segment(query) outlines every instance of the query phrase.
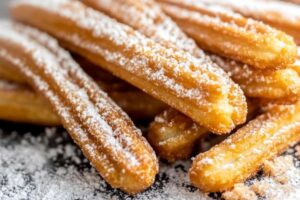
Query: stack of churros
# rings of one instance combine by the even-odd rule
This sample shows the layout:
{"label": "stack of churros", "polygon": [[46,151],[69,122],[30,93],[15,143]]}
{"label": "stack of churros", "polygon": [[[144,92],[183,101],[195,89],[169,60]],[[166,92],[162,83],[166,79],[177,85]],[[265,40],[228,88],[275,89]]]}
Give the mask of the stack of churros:
{"label": "stack of churros", "polygon": [[[227,190],[255,175],[266,159],[270,159],[284,151],[289,145],[300,140],[300,53],[297,47],[299,25],[290,18],[280,16],[284,9],[291,8],[291,15],[296,19],[299,8],[295,5],[270,1],[249,0],[245,1],[207,0],[156,0],[42,0],[16,0],[11,6],[11,17],[18,22],[0,21],[0,119],[17,122],[45,125],[63,125],[91,163],[111,186],[132,194],[140,192],[151,186],[158,171],[157,156],[169,162],[190,158],[196,153],[189,175],[193,185],[206,192],[218,192]],[[136,120],[145,122],[152,120],[145,140],[128,116]],[[203,138],[217,138],[210,149],[201,153]],[[276,12],[271,12],[280,5],[284,5]],[[261,9],[255,10],[253,5],[259,5]],[[252,5],[246,12],[247,4]]]}

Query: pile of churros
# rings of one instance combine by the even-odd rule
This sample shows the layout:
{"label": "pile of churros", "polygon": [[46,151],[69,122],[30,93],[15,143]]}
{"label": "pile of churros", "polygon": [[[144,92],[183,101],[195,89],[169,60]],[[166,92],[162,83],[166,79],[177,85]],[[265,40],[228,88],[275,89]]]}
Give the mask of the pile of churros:
{"label": "pile of churros", "polygon": [[[51,126],[62,125],[102,177],[114,188],[118,188],[129,194],[135,194],[149,188],[154,182],[159,169],[158,157],[169,162],[195,157],[188,175],[194,186],[205,192],[224,192],[254,176],[261,168],[264,161],[278,155],[291,145],[300,141],[300,48],[300,5],[277,1],[245,0],[241,1],[221,0],[54,0],[16,0],[11,4],[10,11],[12,20],[0,20],[0,119],[18,122]],[[149,122],[148,133],[143,135],[131,120]],[[208,150],[201,148],[203,139],[208,137],[215,141]]]}

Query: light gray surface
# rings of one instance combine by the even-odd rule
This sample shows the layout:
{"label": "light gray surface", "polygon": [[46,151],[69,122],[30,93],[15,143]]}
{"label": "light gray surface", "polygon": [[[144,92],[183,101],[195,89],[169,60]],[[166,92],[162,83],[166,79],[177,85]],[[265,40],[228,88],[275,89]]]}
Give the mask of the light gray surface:
{"label": "light gray surface", "polygon": [[8,11],[7,6],[8,8],[8,2],[9,4],[10,0],[0,0],[0,17],[2,18],[8,16]]}

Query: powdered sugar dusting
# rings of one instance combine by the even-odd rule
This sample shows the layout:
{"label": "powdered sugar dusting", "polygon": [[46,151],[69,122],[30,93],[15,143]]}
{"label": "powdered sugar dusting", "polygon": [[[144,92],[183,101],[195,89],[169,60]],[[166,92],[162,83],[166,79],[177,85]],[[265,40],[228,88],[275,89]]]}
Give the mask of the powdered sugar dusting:
{"label": "powdered sugar dusting", "polygon": [[[73,32],[73,35],[67,34],[63,31],[54,31],[56,35],[82,48],[87,49],[95,54],[103,56],[105,60],[121,67],[135,75],[156,84],[156,87],[164,87],[174,95],[178,97],[196,101],[199,106],[206,105],[205,98],[208,94],[198,88],[204,88],[208,86],[219,94],[225,95],[229,90],[230,79],[224,75],[224,71],[213,66],[204,59],[197,59],[190,54],[165,48],[148,39],[124,25],[119,24],[115,21],[100,13],[85,7],[78,2],[73,2],[69,4],[62,4],[66,1],[60,2],[51,2],[52,6],[47,6],[47,4],[32,0],[28,2],[20,1],[14,6],[23,4],[37,6],[43,9],[47,12],[51,12],[61,16],[70,20],[82,29],[87,30],[92,32],[95,38],[109,40],[110,43],[121,51],[115,52],[109,51],[105,49],[99,43],[89,43],[81,38],[79,34]],[[190,89],[182,83],[182,79],[188,79],[192,84]],[[132,53],[135,56],[124,56],[124,54]],[[155,91],[149,91],[155,96]],[[150,63],[157,63],[150,67]],[[124,45],[126,49],[122,51]],[[76,9],[76,15],[73,14]],[[204,87],[201,85],[207,85]]]}
{"label": "powdered sugar dusting", "polygon": [[174,46],[182,50],[189,52],[197,57],[205,57],[204,53],[199,49],[194,41],[186,36],[174,22],[167,16],[162,12],[157,4],[151,0],[132,1],[114,0],[100,0],[96,2],[87,0],[83,2],[93,7],[102,11],[139,31],[143,34],[155,40],[156,42],[161,43],[167,46]]}
{"label": "powdered sugar dusting", "polygon": [[[134,127],[132,122],[128,119],[126,114],[122,114],[120,109],[108,99],[107,95],[100,91],[98,87],[80,70],[78,65],[74,62],[66,52],[59,48],[56,41],[48,36],[26,27],[16,24],[12,24],[8,22],[3,22],[0,24],[4,31],[1,31],[0,36],[1,40],[9,41],[11,45],[17,45],[31,59],[34,65],[29,67],[21,58],[15,57],[13,52],[5,49],[5,44],[0,50],[0,56],[6,59],[17,67],[31,82],[33,86],[49,100],[61,118],[63,123],[76,142],[95,166],[103,166],[100,171],[104,177],[111,176],[114,169],[114,166],[109,163],[108,156],[115,161],[115,166],[118,164],[128,167],[128,169],[135,168],[134,173],[139,174],[140,179],[148,178],[148,174],[143,172],[143,170],[156,170],[156,159],[154,153],[142,137],[140,132]],[[99,148],[107,149],[106,153],[99,151]],[[19,30],[25,30],[21,34]],[[141,154],[136,154],[137,150]],[[138,168],[143,168],[139,172]],[[147,162],[147,167],[144,166]]]}
{"label": "powdered sugar dusting", "polygon": [[56,199],[60,200],[79,199],[121,199],[152,200],[167,199],[181,200],[187,198],[193,200],[206,200],[211,199],[205,195],[199,192],[190,185],[186,174],[190,164],[181,162],[170,166],[163,164],[157,182],[149,190],[142,193],[133,198],[119,191],[110,188],[94,169],[90,167],[88,163],[74,144],[70,143],[70,139],[67,134],[62,132],[54,128],[46,128],[45,130],[34,134],[30,133],[10,132],[3,133],[1,129],[0,134],[0,179],[0,199],[30,199],[34,200],[43,199]]}
{"label": "powdered sugar dusting", "polygon": [[[161,163],[160,172],[154,185],[148,190],[138,195],[134,198],[130,197],[123,193],[110,188],[94,169],[89,166],[88,162],[83,156],[75,145],[71,141],[68,134],[57,128],[45,128],[45,130],[35,130],[34,133],[26,133],[27,130],[9,131],[9,126],[6,131],[0,130],[0,198],[5,200],[8,199],[24,199],[28,198],[33,200],[44,199],[55,199],[59,200],[80,199],[113,199],[158,200],[162,199],[173,200],[181,200],[185,199],[194,200],[207,200],[211,198],[191,186],[188,179],[187,172],[190,166],[191,162],[178,162],[173,165],[168,165]],[[265,177],[264,180],[270,185],[265,192],[269,197],[276,195],[282,198],[291,197],[290,200],[299,198],[299,185],[300,176],[294,171],[290,171],[288,187],[281,185],[269,178]],[[258,177],[248,182],[252,184],[262,178]],[[299,167],[299,159],[294,159],[296,166]],[[293,147],[286,152],[294,152]],[[6,125],[0,122],[2,128]],[[34,130],[31,126],[29,130]],[[211,195],[216,197],[219,195]]]}
{"label": "powdered sugar dusting", "polygon": [[[296,5],[284,2],[277,1],[271,0],[267,1],[255,0],[231,1],[232,0],[200,0],[201,2],[205,2],[211,4],[217,4],[241,13],[244,15],[258,19],[264,18],[271,21],[274,20],[278,22],[290,23],[299,26],[300,24],[300,7]],[[188,0],[194,2],[196,0]]]}

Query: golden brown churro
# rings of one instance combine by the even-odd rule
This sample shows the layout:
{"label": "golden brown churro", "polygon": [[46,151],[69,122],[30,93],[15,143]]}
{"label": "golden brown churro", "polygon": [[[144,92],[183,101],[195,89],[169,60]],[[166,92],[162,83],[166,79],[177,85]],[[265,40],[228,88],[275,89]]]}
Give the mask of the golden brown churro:
{"label": "golden brown churro", "polygon": [[36,91],[47,99],[60,119],[62,123],[72,137],[82,150],[84,154],[107,182],[113,187],[121,189],[131,194],[141,191],[149,187],[153,182],[158,169],[157,160],[151,147],[141,135],[141,133],[133,124],[126,114],[102,92],[99,88],[80,68],[72,59],[69,54],[58,46],[57,42],[53,38],[34,29],[19,24],[3,21],[0,24],[0,59],[10,63],[17,68]]}
{"label": "golden brown churro", "polygon": [[[89,71],[88,67],[83,67],[86,71],[94,77],[96,82],[114,101],[118,105],[132,118],[135,120],[152,120],[155,116],[163,111],[167,106],[160,101],[155,99],[143,92],[137,89],[114,77],[109,73],[102,70],[97,70]],[[10,84],[16,85],[16,83],[21,83],[24,84],[26,81],[20,73],[15,69],[12,66],[6,65],[6,67],[0,65],[0,79],[8,80],[16,82]],[[30,123],[35,122],[31,120],[27,120],[28,116],[24,112],[19,112],[18,118],[21,122]],[[53,124],[50,116],[48,123],[47,121],[47,117],[45,114],[43,123],[38,123],[40,119],[39,115],[36,116],[31,116],[32,120],[36,118],[36,124]],[[16,95],[16,100],[20,99],[25,96],[22,92],[16,91],[10,91],[15,97]],[[3,112],[2,119],[11,120],[11,114],[6,116]],[[37,98],[37,102],[41,101],[39,97],[31,91],[31,95]],[[32,101],[32,106],[27,109],[34,109],[30,108],[35,106],[39,107],[40,104],[36,105],[35,101]],[[11,97],[11,103],[17,106],[19,101],[15,102]],[[25,104],[22,107],[23,110],[29,104]],[[5,106],[4,101],[2,106]],[[31,101],[27,100],[23,100],[29,102]],[[25,87],[23,84],[21,87]],[[26,93],[29,93],[29,89]],[[39,108],[34,108],[37,110]],[[6,93],[3,93],[4,96]]]}
{"label": "golden brown churro", "polygon": [[268,70],[256,69],[246,64],[241,63],[233,60],[222,58],[215,55],[210,55],[211,59],[228,73],[235,82],[239,84],[242,89],[247,97],[258,98],[276,99],[283,98],[290,98],[300,95],[300,77],[299,69],[296,70],[297,64],[290,65],[289,68],[274,70]]}
{"label": "golden brown churro", "polygon": [[[137,30],[143,34],[167,46],[173,45],[177,48],[188,51],[195,56],[205,56],[204,54],[196,53],[194,52],[202,52],[192,41],[179,30],[176,24],[172,23],[168,17],[163,14],[151,0],[144,1],[122,0],[86,0],[83,2],[101,11],[102,11]],[[231,74],[232,78],[241,86],[247,96],[251,97],[274,98],[279,98],[292,95],[298,92],[300,84],[300,80],[297,74],[291,69],[273,71],[269,70],[266,71],[258,70],[228,59],[222,59],[216,56],[212,56],[211,58],[226,71]],[[164,27],[169,27],[167,28],[161,29]]]}
{"label": "golden brown churro", "polygon": [[169,17],[164,14],[156,3],[152,0],[83,0],[84,3],[110,16],[140,32],[148,37],[153,39],[157,42],[169,47],[183,50],[189,52],[197,57],[203,57],[205,56],[202,50],[199,49],[194,41],[186,36],[175,23]]}
{"label": "golden brown churro", "polygon": [[288,64],[292,64],[295,60],[296,56],[296,46],[292,38],[284,33],[255,20],[245,18],[239,15],[212,5],[205,5],[198,1],[163,0],[158,0],[165,3],[161,3],[163,10],[176,21],[179,26],[190,36],[195,39],[201,48],[223,56],[241,61],[257,68],[264,69],[285,68]]}
{"label": "golden brown churro", "polygon": [[237,183],[242,182],[256,173],[265,160],[269,159],[277,155],[287,148],[292,143],[299,141],[300,137],[300,102],[293,105],[280,106],[274,107],[266,113],[261,115],[247,124],[220,144],[215,146],[207,152],[198,155],[193,162],[192,168],[190,170],[190,178],[193,184],[203,190],[208,192],[221,191],[232,188]]}
{"label": "golden brown churro", "polygon": [[[237,125],[245,121],[247,109],[245,99],[240,89],[227,77],[223,76],[223,71],[212,66],[204,60],[198,59],[185,52],[166,48],[145,37],[127,26],[119,23],[112,19],[84,5],[78,1],[49,1],[51,0],[40,1],[36,0],[26,1],[21,0],[15,3],[12,7],[11,12],[13,17],[18,20],[37,27],[42,30],[46,31],[59,38],[62,43],[72,50],[98,64],[118,77],[127,81],[146,92],[184,113],[200,124],[212,131],[221,134],[229,132]],[[33,17],[33,13],[41,17]]]}
{"label": "golden brown churro", "polygon": [[232,0],[202,0],[198,1],[209,4],[218,5],[228,9],[232,10],[245,16],[253,18],[259,20],[287,33],[292,36],[293,36],[297,44],[300,44],[300,7],[296,5],[287,2],[270,0],[266,1],[256,0],[230,1]]}
{"label": "golden brown churro", "polygon": [[150,143],[160,157],[167,160],[169,162],[173,162],[179,160],[186,159],[190,157],[195,145],[200,138],[204,136],[208,133],[207,129],[199,126],[189,118],[184,115],[173,109],[168,109],[156,117],[150,126],[148,135],[148,139]]}
{"label": "golden brown churro", "polygon": [[[196,150],[201,138],[206,137],[209,132],[207,129],[198,125],[189,118],[179,112],[171,108],[166,110],[156,117],[154,121],[150,125],[148,135],[148,139],[150,143],[153,147],[158,155],[169,162],[174,162],[178,160],[182,160],[190,158],[192,153],[195,148]],[[257,113],[259,107],[257,103],[250,99],[247,99],[248,114],[247,119],[248,120],[252,119]]]}
{"label": "golden brown churro", "polygon": [[58,117],[53,113],[45,99],[31,90],[29,87],[15,83],[3,80],[0,79],[0,119],[9,120],[9,121],[26,123],[30,123],[42,125],[47,125],[51,126],[56,125],[60,125],[60,121]]}
{"label": "golden brown churro", "polygon": [[[4,80],[0,79],[0,119],[11,121],[36,124],[41,125],[60,125],[58,118],[52,111],[45,100],[39,95],[35,93],[32,89],[25,85],[11,82]],[[136,120],[151,120],[166,107],[165,105],[142,92],[136,91],[107,91],[110,97],[131,117]],[[131,102],[135,102],[134,104]]]}

